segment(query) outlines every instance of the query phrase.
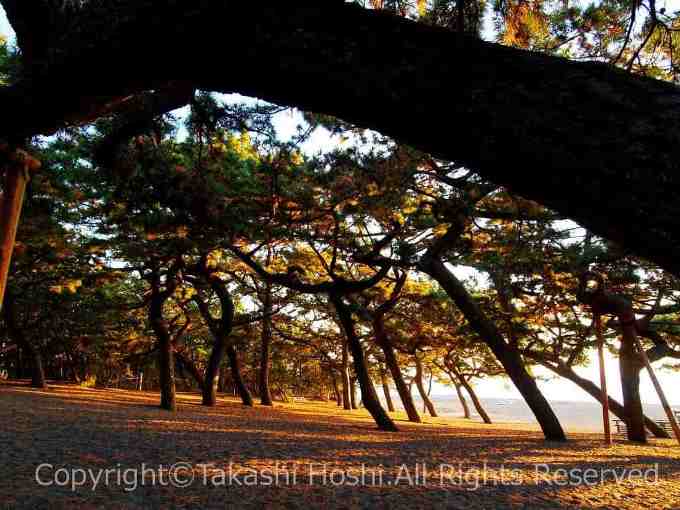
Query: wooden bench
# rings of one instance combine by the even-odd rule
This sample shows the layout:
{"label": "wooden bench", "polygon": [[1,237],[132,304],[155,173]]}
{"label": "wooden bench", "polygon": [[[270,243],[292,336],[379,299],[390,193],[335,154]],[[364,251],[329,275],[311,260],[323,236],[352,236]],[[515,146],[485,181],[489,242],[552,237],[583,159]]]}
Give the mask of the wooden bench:
{"label": "wooden bench", "polygon": [[614,432],[618,435],[625,435],[627,430],[626,424],[625,421],[618,419],[614,419],[613,421],[616,432]]}
{"label": "wooden bench", "polygon": [[[625,421],[618,419],[614,419],[613,422],[616,430],[615,434],[620,435],[627,435],[627,427]],[[673,436],[673,429],[670,421],[666,420],[655,420],[655,423],[664,429],[669,435]],[[675,416],[677,421],[680,422],[680,411],[674,411]],[[648,431],[647,430],[647,434],[650,435]]]}

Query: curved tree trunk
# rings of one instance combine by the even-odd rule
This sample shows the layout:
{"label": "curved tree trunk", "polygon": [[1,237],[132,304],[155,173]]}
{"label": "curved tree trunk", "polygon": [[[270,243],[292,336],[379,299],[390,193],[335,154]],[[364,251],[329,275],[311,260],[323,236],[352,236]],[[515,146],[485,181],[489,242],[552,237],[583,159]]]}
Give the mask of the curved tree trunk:
{"label": "curved tree trunk", "polygon": [[[596,384],[589,380],[578,375],[571,367],[566,366],[556,366],[539,359],[540,358],[534,358],[543,366],[549,369],[558,375],[572,382],[592,396],[598,402],[602,403],[604,398],[602,391]],[[648,417],[644,416],[645,427],[657,438],[671,438],[666,430]],[[608,395],[609,408],[611,413],[621,420],[625,421],[625,413],[624,406],[619,402]]]}
{"label": "curved tree trunk", "polygon": [[272,319],[271,315],[272,309],[272,300],[271,285],[267,284],[264,296],[263,317],[262,321],[260,363],[258,376],[258,380],[260,399],[262,405],[272,406],[273,404],[269,382],[272,334]]}
{"label": "curved tree trunk", "polygon": [[354,323],[349,308],[343,302],[341,297],[333,294],[332,293],[329,297],[336,310],[347,340],[348,345],[352,353],[356,375],[360,385],[363,404],[372,416],[380,430],[391,431],[398,431],[397,427],[382,407],[380,403],[371,380],[362,345],[360,340],[356,334],[354,327]]}
{"label": "curved tree trunk", "polygon": [[509,346],[498,329],[492,321],[488,319],[479,306],[462,284],[446,267],[438,257],[429,257],[420,264],[422,270],[434,278],[443,288],[461,311],[472,328],[489,347],[504,368],[506,372],[532,411],[542,429],[547,440],[563,441],[567,439],[559,421],[550,405],[540,391],[535,381],[527,371],[519,352]]}
{"label": "curved tree trunk", "polygon": [[391,396],[389,387],[389,383],[385,369],[382,367],[380,368],[381,382],[385,399],[387,407],[389,412],[395,412],[394,405]]}
{"label": "curved tree trunk", "polygon": [[418,355],[415,355],[416,367],[416,371],[415,380],[417,388],[425,406],[432,417],[436,417],[438,416],[435,409],[433,404],[430,399],[424,387],[423,382],[423,369],[422,362]]}
{"label": "curved tree trunk", "polygon": [[202,404],[208,406],[216,406],[217,392],[220,380],[220,366],[224,357],[226,340],[220,335],[214,339],[214,343],[205,370],[204,383],[202,387]]}
{"label": "curved tree trunk", "polygon": [[462,386],[458,383],[454,384],[458,398],[460,402],[463,409],[465,419],[471,419],[470,411],[466,400],[461,390]]}
{"label": "curved tree trunk", "polygon": [[217,397],[217,391],[220,381],[220,368],[229,342],[228,338],[232,330],[233,323],[234,307],[230,294],[224,282],[206,267],[199,267],[197,273],[208,281],[212,290],[217,296],[220,303],[221,315],[219,319],[213,317],[208,302],[198,295],[194,295],[194,300],[213,338],[213,344],[207,364],[205,368],[204,381],[202,388],[202,404],[208,406],[215,406]]}
{"label": "curved tree trunk", "polygon": [[464,377],[460,376],[459,379],[460,384],[463,386],[469,395],[477,412],[483,421],[483,422],[487,424],[493,423],[488,414],[482,405],[472,386]]}
{"label": "curved tree trunk", "polygon": [[230,365],[232,378],[237,391],[242,401],[243,405],[251,407],[254,406],[253,398],[244,381],[241,372],[241,366],[237,351],[233,345],[229,344],[226,348],[226,352]]}
{"label": "curved tree trunk", "polygon": [[372,326],[376,337],[376,341],[384,354],[386,366],[388,367],[405,411],[408,417],[410,422],[420,423],[421,419],[413,401],[412,395],[410,389],[405,382],[393,347],[385,330],[382,315],[374,318]]}
{"label": "curved tree trunk", "polygon": [[205,381],[203,375],[194,362],[190,358],[186,356],[182,353],[174,351],[174,356],[178,364],[179,370],[184,369],[189,372],[192,377],[196,383],[200,391],[203,392],[205,387]]}

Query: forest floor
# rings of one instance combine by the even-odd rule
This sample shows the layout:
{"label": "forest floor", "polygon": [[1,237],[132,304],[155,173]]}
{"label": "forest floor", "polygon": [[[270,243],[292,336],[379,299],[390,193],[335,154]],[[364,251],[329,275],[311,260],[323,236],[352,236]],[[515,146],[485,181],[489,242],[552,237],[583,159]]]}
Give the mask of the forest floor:
{"label": "forest floor", "polygon": [[0,382],[0,508],[197,508],[427,508],[496,509],[507,508],[545,508],[680,509],[680,448],[671,440],[653,440],[643,447],[620,440],[606,448],[597,434],[571,434],[569,443],[544,442],[539,430],[525,424],[483,424],[459,419],[427,418],[424,424],[409,424],[396,412],[400,433],[378,432],[365,410],[343,411],[332,403],[304,402],[246,409],[233,398],[220,398],[217,408],[202,408],[198,394],[179,394],[179,411],[173,414],[157,409],[158,394],[144,392],[92,389],[54,384],[47,390],[32,390],[25,385]]}

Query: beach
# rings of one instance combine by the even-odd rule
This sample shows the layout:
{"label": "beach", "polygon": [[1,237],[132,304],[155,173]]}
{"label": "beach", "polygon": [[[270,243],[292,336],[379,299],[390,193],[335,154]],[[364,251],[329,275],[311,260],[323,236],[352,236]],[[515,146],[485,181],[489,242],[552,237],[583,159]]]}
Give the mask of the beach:
{"label": "beach", "polygon": [[397,413],[398,433],[378,432],[365,410],[343,411],[333,403],[304,401],[267,407],[246,408],[231,398],[220,398],[216,408],[203,407],[197,394],[179,394],[179,411],[173,414],[157,409],[157,394],[119,390],[87,389],[72,385],[53,385],[45,391],[0,383],[0,410],[3,426],[0,435],[0,456],[3,471],[0,483],[0,503],[5,508],[261,508],[303,508],[307,506],[335,508],[513,508],[639,508],[671,509],[680,506],[680,448],[672,440],[652,440],[642,447],[618,439],[613,447],[604,447],[599,433],[571,433],[568,443],[546,443],[537,427],[522,423],[483,424],[469,420],[446,418],[425,418],[426,424],[410,424]]}

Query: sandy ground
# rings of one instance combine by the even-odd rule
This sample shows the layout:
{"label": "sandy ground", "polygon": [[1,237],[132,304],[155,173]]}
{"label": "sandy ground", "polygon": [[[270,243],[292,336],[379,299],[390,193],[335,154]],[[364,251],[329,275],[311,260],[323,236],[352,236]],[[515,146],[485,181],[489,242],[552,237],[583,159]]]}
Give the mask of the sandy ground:
{"label": "sandy ground", "polygon": [[463,508],[467,509],[544,508],[680,509],[680,448],[671,440],[655,440],[643,447],[620,441],[610,448],[604,447],[598,434],[571,434],[568,444],[546,443],[538,430],[519,424],[485,425],[464,420],[429,419],[423,424],[410,424],[397,414],[400,433],[377,432],[365,411],[347,412],[329,403],[307,402],[246,409],[233,399],[222,398],[216,408],[203,408],[197,395],[180,394],[180,410],[173,415],[156,408],[157,394],[116,390],[95,390],[56,385],[43,392],[20,385],[0,384],[0,505],[4,508],[292,508]]}

